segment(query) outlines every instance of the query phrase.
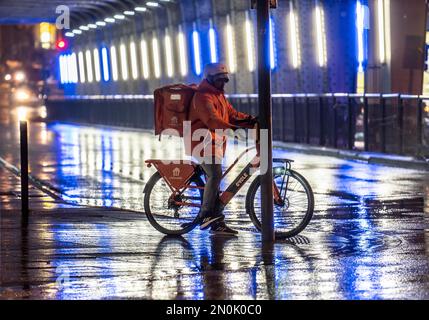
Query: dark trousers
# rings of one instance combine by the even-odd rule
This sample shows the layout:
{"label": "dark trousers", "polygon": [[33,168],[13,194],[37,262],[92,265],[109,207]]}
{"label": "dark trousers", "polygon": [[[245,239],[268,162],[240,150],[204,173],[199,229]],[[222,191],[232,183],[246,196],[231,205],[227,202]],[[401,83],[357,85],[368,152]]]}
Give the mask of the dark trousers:
{"label": "dark trousers", "polygon": [[222,169],[221,164],[212,164],[203,162],[201,165],[207,176],[206,183],[204,190],[203,202],[200,214],[201,217],[215,217],[219,215],[223,217],[223,206],[220,201],[219,198],[220,185],[222,177]]}

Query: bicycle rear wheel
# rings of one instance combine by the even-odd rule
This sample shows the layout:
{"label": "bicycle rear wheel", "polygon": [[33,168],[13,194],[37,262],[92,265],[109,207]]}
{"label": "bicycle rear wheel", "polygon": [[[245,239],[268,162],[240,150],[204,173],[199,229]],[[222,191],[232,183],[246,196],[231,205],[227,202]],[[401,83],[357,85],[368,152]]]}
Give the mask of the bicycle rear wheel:
{"label": "bicycle rear wheel", "polygon": [[[314,207],[314,197],[311,187],[304,177],[298,173],[292,170],[287,170],[284,175],[274,175],[274,181],[281,192],[280,196],[285,202],[281,205],[274,204],[273,212],[274,214],[274,228],[276,238],[288,238],[298,235],[308,224],[312,218]],[[261,232],[261,209],[260,186],[260,180],[258,176],[250,185],[246,198],[246,210],[256,228]]]}
{"label": "bicycle rear wheel", "polygon": [[[149,221],[153,227],[162,233],[169,235],[180,235],[191,231],[197,225],[199,212],[203,197],[203,189],[191,188],[185,189],[182,194],[176,196],[175,201],[181,202],[185,202],[192,205],[176,205],[172,199],[172,192],[158,171],[149,180],[145,189],[144,202],[145,213]],[[204,187],[204,183],[199,175],[194,175],[189,182],[190,185],[196,187]]]}

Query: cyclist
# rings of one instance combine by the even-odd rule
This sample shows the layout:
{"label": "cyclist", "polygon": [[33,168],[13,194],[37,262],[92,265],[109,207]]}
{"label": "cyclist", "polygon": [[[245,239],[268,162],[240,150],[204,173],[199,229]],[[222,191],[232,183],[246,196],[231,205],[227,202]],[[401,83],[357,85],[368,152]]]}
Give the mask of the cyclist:
{"label": "cyclist", "polygon": [[197,133],[198,139],[193,140],[189,143],[185,143],[185,148],[188,155],[192,155],[201,165],[207,176],[206,186],[205,184],[202,207],[200,213],[200,227],[203,231],[211,226],[211,233],[215,234],[234,235],[239,232],[230,228],[224,222],[223,208],[219,200],[219,188],[222,176],[222,169],[221,165],[226,146],[226,135],[216,134],[215,129],[226,129],[251,128],[257,123],[257,118],[247,114],[236,111],[228,101],[224,94],[224,90],[225,84],[229,82],[229,73],[226,65],[222,63],[209,63],[204,68],[204,78],[198,87],[198,89],[194,96],[189,113],[189,119],[191,122],[191,137],[195,137],[194,133]]}

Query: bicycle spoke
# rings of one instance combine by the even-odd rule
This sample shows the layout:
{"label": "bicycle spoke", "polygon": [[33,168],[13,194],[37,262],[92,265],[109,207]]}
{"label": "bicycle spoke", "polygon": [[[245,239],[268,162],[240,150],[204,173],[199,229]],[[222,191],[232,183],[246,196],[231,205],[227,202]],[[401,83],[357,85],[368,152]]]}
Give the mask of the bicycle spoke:
{"label": "bicycle spoke", "polygon": [[[172,201],[172,193],[171,191],[163,179],[159,179],[152,190],[150,204],[150,210],[153,217],[160,226],[166,229],[173,231],[179,230],[183,228],[183,224],[192,222],[198,214],[200,209],[198,206],[182,205],[176,205],[174,201]],[[175,200],[179,202],[184,202],[188,204],[196,204],[201,205],[201,192],[196,188],[187,188],[180,193]],[[191,186],[196,186],[196,184],[192,182]]]}
{"label": "bicycle spoke", "polygon": [[[306,216],[308,211],[308,195],[302,183],[293,176],[288,174],[286,181],[288,183],[284,183],[282,189],[283,176],[278,176],[274,178],[275,182],[281,193],[280,194],[281,198],[284,199],[284,206],[274,205],[273,210],[275,232],[286,232],[298,227]],[[256,192],[254,202],[254,212],[260,222],[261,220],[261,212],[260,187]]]}

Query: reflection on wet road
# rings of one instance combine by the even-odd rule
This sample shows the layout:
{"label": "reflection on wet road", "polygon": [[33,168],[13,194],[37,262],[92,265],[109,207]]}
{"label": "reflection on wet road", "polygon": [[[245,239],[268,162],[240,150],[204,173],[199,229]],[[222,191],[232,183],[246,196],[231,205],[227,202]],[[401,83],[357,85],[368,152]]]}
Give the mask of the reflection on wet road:
{"label": "reflection on wet road", "polygon": [[[6,171],[1,171],[2,230],[8,226],[2,237],[2,270],[2,291],[0,297],[97,298],[133,297],[171,299],[221,299],[226,298],[303,299],[429,298],[429,234],[427,221],[429,185],[429,174],[425,172],[387,167],[326,157],[314,156],[275,150],[275,156],[295,159],[294,167],[308,179],[315,193],[316,210],[313,220],[301,236],[261,251],[260,235],[256,233],[244,212],[245,188],[226,209],[227,222],[241,232],[237,239],[210,238],[207,233],[196,230],[182,238],[164,238],[152,228],[141,213],[124,213],[112,210],[66,209],[49,201],[43,202],[46,209],[59,208],[33,217],[27,231],[20,229],[15,216],[6,213],[17,208],[12,197],[7,195],[13,187],[13,183],[6,184]],[[142,189],[154,170],[144,166],[144,160],[152,158],[173,159],[182,155],[181,145],[177,140],[165,138],[160,142],[148,132],[59,124],[33,123],[30,128],[31,174],[59,191],[64,199],[75,204],[128,209],[143,213]],[[1,127],[0,157],[17,166],[19,158],[17,127],[10,123]],[[235,155],[231,151],[226,162],[230,164]],[[12,241],[18,231],[20,241]],[[228,182],[235,176],[232,171]]]}

